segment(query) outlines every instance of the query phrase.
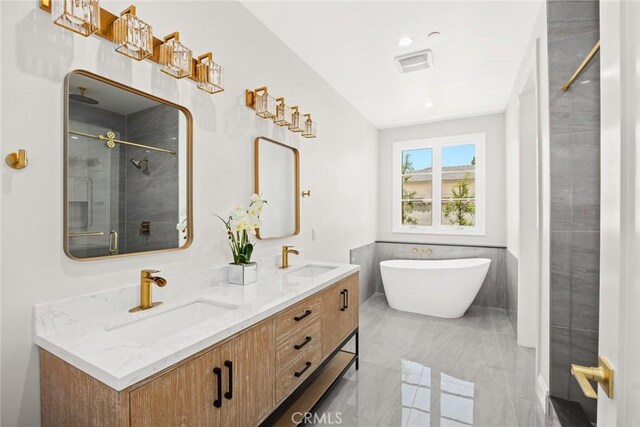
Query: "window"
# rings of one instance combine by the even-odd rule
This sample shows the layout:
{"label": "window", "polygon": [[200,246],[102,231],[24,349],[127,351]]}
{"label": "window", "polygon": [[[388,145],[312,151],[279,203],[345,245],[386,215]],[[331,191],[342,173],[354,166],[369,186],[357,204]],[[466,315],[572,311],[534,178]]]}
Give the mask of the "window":
{"label": "window", "polygon": [[485,156],[485,134],[466,135],[410,141],[396,142],[393,149],[393,231],[398,233],[457,234],[483,235],[485,231]]}

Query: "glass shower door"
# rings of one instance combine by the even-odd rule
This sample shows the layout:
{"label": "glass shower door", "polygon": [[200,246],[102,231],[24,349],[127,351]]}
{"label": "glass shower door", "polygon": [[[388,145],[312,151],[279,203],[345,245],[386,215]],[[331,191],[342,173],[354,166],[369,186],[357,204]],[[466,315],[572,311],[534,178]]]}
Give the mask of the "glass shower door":
{"label": "glass shower door", "polygon": [[69,120],[68,187],[68,198],[67,202],[68,216],[68,248],[72,255],[79,258],[114,255],[118,253],[119,239],[118,235],[120,212],[119,190],[120,172],[120,144],[110,149],[102,140],[78,134],[83,133],[89,135],[104,135],[111,131],[119,138],[119,132],[79,121]]}

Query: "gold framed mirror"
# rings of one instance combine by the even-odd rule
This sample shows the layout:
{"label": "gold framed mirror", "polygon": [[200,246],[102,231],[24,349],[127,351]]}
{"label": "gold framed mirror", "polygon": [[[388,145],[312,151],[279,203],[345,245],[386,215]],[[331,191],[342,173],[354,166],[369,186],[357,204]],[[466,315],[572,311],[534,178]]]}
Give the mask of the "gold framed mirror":
{"label": "gold framed mirror", "polygon": [[75,70],[65,77],[64,144],[64,250],[71,259],[84,261],[189,248],[193,238],[192,197],[192,148],[193,118],[187,108],[84,70]]}
{"label": "gold framed mirror", "polygon": [[299,164],[299,151],[295,148],[265,137],[257,137],[254,144],[255,193],[260,194],[267,204],[260,218],[261,224],[256,234],[257,238],[262,240],[282,238],[299,234],[300,230],[300,201]]}

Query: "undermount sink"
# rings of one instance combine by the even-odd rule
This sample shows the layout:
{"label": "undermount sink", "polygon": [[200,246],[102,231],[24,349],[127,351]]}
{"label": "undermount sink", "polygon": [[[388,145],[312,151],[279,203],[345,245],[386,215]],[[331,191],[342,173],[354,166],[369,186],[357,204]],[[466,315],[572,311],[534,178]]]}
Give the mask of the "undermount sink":
{"label": "undermount sink", "polygon": [[308,278],[314,278],[321,275],[326,273],[336,268],[332,266],[308,265],[293,271],[288,274],[293,277]]}
{"label": "undermount sink", "polygon": [[147,345],[177,333],[188,328],[213,319],[229,312],[237,308],[236,306],[229,306],[207,301],[196,301],[168,310],[159,312],[149,316],[106,328],[107,331],[129,339],[143,345]]}

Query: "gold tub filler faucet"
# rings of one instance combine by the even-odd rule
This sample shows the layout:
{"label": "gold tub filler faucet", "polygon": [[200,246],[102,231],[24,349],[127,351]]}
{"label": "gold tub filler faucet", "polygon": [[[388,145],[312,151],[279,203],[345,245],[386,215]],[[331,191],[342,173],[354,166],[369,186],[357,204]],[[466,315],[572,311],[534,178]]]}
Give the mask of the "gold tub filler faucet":
{"label": "gold tub filler faucet", "polygon": [[152,302],[152,285],[156,285],[160,287],[166,286],[167,280],[158,276],[154,276],[154,274],[160,272],[152,269],[141,270],[140,281],[140,305],[130,309],[129,312],[137,312],[149,309],[161,305],[163,302]]}

